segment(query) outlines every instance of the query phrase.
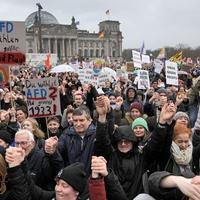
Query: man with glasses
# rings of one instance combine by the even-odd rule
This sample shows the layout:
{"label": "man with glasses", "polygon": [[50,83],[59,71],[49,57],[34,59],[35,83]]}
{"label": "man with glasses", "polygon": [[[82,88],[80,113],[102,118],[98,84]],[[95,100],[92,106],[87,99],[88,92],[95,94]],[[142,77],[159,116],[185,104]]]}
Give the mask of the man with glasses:
{"label": "man with glasses", "polygon": [[64,165],[63,162],[61,155],[56,150],[56,146],[58,138],[56,137],[52,137],[46,140],[45,143],[44,148],[39,149],[35,142],[33,134],[30,131],[26,130],[19,130],[15,135],[15,145],[16,147],[20,147],[25,150],[25,152],[28,168],[30,172],[32,178],[36,184],[44,189],[48,190],[52,190],[54,187],[55,182],[54,181],[55,176],[56,176],[60,169],[62,169]]}

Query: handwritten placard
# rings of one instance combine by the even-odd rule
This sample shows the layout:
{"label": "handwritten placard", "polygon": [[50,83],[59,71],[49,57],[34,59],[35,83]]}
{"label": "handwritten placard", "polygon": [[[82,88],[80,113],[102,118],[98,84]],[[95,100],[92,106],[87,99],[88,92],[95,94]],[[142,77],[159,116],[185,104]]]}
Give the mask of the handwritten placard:
{"label": "handwritten placard", "polygon": [[58,87],[59,87],[58,78],[56,77],[50,77],[52,78],[34,79],[25,80],[25,93],[26,95],[28,108],[29,116],[32,117],[36,118],[53,116],[57,115],[61,115],[60,104],[60,99]]}

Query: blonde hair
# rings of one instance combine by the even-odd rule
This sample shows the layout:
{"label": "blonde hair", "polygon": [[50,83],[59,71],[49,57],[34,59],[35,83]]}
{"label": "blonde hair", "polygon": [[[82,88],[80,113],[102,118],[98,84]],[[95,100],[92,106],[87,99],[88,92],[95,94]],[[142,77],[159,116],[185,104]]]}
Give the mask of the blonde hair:
{"label": "blonde hair", "polygon": [[2,178],[1,180],[0,178],[1,183],[0,184],[0,194],[2,194],[6,191],[6,187],[5,180],[7,174],[7,170],[6,163],[2,155],[0,153],[0,175]]}
{"label": "blonde hair", "polygon": [[37,138],[41,138],[39,139],[45,138],[45,135],[43,131],[41,130],[40,130],[38,122],[33,118],[28,117],[28,118],[23,121],[22,126],[24,122],[27,121],[28,121],[32,124],[33,128],[33,135]]}

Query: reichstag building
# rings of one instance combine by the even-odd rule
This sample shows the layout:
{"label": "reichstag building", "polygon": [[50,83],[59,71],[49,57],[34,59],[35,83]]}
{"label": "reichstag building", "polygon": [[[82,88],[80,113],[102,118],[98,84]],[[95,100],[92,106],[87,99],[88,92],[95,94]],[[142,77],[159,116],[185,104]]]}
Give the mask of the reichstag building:
{"label": "reichstag building", "polygon": [[120,23],[117,21],[106,20],[99,23],[99,33],[91,33],[86,30],[81,30],[77,28],[77,22],[73,16],[69,25],[63,24],[59,24],[58,19],[50,13],[45,11],[41,11],[40,16],[40,23],[38,23],[38,12],[36,11],[28,16],[25,21],[26,29],[26,43],[27,53],[54,53],[58,55],[59,60],[66,60],[75,56],[80,56],[91,59],[94,58],[104,58],[108,57],[112,60],[120,60],[122,57],[122,34],[120,30]]}

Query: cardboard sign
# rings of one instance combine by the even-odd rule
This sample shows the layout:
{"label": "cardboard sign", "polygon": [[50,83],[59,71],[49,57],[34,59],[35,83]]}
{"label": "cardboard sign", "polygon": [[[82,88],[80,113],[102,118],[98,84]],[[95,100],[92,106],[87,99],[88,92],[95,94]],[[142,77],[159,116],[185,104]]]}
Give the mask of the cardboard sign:
{"label": "cardboard sign", "polygon": [[28,109],[29,117],[37,118],[54,116],[57,115],[61,115],[60,104],[60,97],[58,87],[59,87],[58,78],[56,77],[50,77],[52,78],[35,79],[31,79],[25,80],[25,93],[27,100]]}
{"label": "cardboard sign", "polygon": [[132,54],[134,66],[136,68],[142,68],[142,64],[141,60],[140,53],[134,50],[132,50]]}
{"label": "cardboard sign", "polygon": [[21,64],[25,63],[26,41],[25,43],[25,22],[18,22],[4,21],[0,21],[0,64]]}
{"label": "cardboard sign", "polygon": [[145,89],[150,88],[149,74],[148,71],[144,70],[138,70],[138,89]]}
{"label": "cardboard sign", "polygon": [[126,71],[129,72],[133,72],[134,70],[134,66],[133,62],[126,62]]}
{"label": "cardboard sign", "polygon": [[177,63],[169,61],[165,61],[165,66],[166,82],[167,84],[172,85],[178,86],[178,72]]}

